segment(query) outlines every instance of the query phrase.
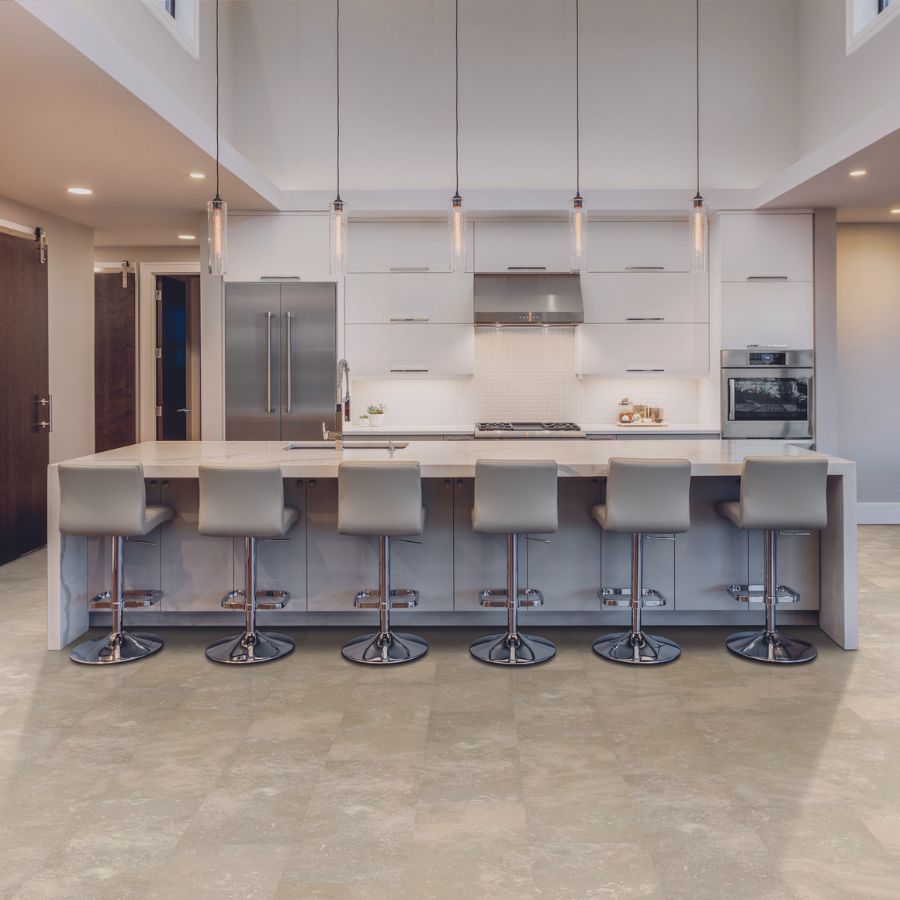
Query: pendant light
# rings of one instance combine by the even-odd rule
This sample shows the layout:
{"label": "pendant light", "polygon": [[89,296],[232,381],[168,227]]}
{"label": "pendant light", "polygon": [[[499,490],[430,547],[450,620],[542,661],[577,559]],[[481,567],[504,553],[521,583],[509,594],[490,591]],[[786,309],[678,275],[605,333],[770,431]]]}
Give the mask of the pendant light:
{"label": "pendant light", "polygon": [[343,201],[340,195],[340,128],[341,124],[340,105],[340,0],[335,0],[336,8],[336,165],[336,196],[330,208],[331,256],[331,268],[332,274],[337,275],[341,274],[345,263],[347,248],[347,224]]}
{"label": "pendant light", "polygon": [[700,193],[700,0],[695,0],[695,25],[696,31],[695,42],[696,125],[696,193],[691,202],[689,218],[691,266],[691,271],[702,272],[706,270],[708,223],[708,211],[706,202]]}
{"label": "pendant light", "polygon": [[571,268],[573,272],[580,272],[584,265],[585,259],[587,232],[587,213],[580,190],[580,7],[579,0],[575,0],[575,49],[576,83],[576,194],[572,199],[569,214],[569,218],[571,237]]}
{"label": "pendant light", "polygon": [[219,0],[216,0],[215,9],[216,84],[216,193],[214,199],[207,203],[208,221],[207,225],[208,241],[208,265],[209,273],[215,275],[223,275],[226,271],[227,218],[227,204],[222,199],[219,192],[220,180],[220,142],[219,109],[220,100],[219,71]]}
{"label": "pendant light", "polygon": [[449,217],[451,260],[452,272],[465,272],[466,258],[466,219],[462,204],[462,198],[459,193],[459,0],[455,0],[455,159],[456,189],[451,201]]}

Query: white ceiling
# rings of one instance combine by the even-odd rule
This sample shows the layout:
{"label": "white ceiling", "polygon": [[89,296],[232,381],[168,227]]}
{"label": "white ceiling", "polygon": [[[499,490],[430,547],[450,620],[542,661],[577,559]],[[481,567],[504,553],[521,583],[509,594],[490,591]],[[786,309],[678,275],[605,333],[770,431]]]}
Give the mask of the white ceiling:
{"label": "white ceiling", "polygon": [[[214,191],[214,159],[16,3],[0,3],[0,114],[4,138],[0,142],[0,194],[94,228],[96,245],[175,245],[179,233],[196,233],[207,203]],[[223,171],[221,193],[233,208],[266,209],[272,206],[240,180]],[[80,198],[67,193],[66,188],[73,185],[92,187],[94,195]],[[203,182],[188,178],[189,171],[203,171],[209,176]]]}

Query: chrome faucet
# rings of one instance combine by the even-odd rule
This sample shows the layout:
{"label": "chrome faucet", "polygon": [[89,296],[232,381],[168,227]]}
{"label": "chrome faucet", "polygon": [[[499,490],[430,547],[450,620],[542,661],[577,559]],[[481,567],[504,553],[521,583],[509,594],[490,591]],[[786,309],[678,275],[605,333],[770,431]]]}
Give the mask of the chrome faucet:
{"label": "chrome faucet", "polygon": [[350,421],[351,400],[350,395],[350,368],[347,360],[342,358],[337,364],[336,377],[336,396],[334,430],[329,432],[323,420],[322,427],[323,440],[329,441],[334,440],[337,449],[341,449],[343,444],[343,423]]}

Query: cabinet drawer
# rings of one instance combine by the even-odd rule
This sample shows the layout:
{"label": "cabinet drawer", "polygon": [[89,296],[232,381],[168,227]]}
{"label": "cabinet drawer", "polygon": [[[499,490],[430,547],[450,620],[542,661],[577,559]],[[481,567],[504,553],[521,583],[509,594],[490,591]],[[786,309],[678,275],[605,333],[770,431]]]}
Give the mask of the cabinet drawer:
{"label": "cabinet drawer", "polygon": [[228,233],[227,272],[224,277],[225,281],[245,282],[280,277],[310,281],[335,281],[330,272],[330,261],[328,217],[324,215],[296,214],[231,214],[228,219]]}
{"label": "cabinet drawer", "polygon": [[347,355],[354,377],[408,377],[417,378],[456,377],[474,374],[475,350],[474,327],[469,325],[411,324],[355,324],[346,326],[345,337]]}
{"label": "cabinet drawer", "polygon": [[474,267],[476,272],[540,271],[555,272],[571,272],[571,252],[569,227],[567,222],[548,222],[510,221],[506,222],[474,222]]}
{"label": "cabinet drawer", "polygon": [[708,280],[705,273],[661,273],[657,274],[584,274],[581,278],[585,323],[622,323],[642,321],[673,322],[709,322]]}
{"label": "cabinet drawer", "polygon": [[687,222],[643,222],[611,221],[607,222],[593,222],[589,223],[587,250],[588,271],[595,272],[651,273],[658,272],[688,272],[690,268],[689,230]]}
{"label": "cabinet drawer", "polygon": [[347,273],[413,273],[450,272],[450,242],[447,222],[352,222],[349,227]]}
{"label": "cabinet drawer", "polygon": [[345,316],[347,324],[368,323],[396,323],[406,321],[461,324],[473,322],[473,275],[461,274],[366,274],[347,275],[345,281]]}
{"label": "cabinet drawer", "polygon": [[579,374],[585,375],[673,377],[696,377],[707,375],[709,370],[709,326],[705,324],[615,324],[583,325],[578,328],[579,354]]}
{"label": "cabinet drawer", "polygon": [[811,282],[813,278],[813,228],[811,215],[807,214],[722,214],[719,219],[722,260],[722,280],[726,282],[769,281],[792,281]]}
{"label": "cabinet drawer", "polygon": [[744,282],[722,284],[722,345],[724,349],[741,349],[751,346],[760,346],[811,349],[814,345],[814,301],[812,282],[779,283]]}

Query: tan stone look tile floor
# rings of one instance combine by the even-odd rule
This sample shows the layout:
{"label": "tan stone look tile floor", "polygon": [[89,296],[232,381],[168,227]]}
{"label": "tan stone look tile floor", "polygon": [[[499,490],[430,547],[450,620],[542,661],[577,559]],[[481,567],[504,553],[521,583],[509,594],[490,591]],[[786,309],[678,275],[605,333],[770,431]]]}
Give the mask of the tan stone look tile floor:
{"label": "tan stone look tile floor", "polygon": [[819,660],[810,666],[776,670],[734,658],[722,647],[726,629],[669,629],[684,648],[683,658],[667,668],[632,670],[594,657],[590,642],[605,628],[544,629],[559,644],[559,656],[546,666],[518,671],[494,670],[470,659],[465,649],[475,630],[422,631],[432,643],[429,655],[414,665],[386,671],[353,666],[337,652],[348,631],[294,629],[298,649],[286,660],[252,670],[222,668],[206,661],[202,649],[220,630],[163,630],[168,646],[154,658],[116,669],[81,668],[44,649],[45,587],[42,552],[0,569],[0,621],[9,638],[0,660],[0,897],[28,898],[401,898],[755,898],[898,898],[900,892],[900,527],[861,528],[862,645],[860,652],[844,653],[815,629],[798,629],[819,644]]}

